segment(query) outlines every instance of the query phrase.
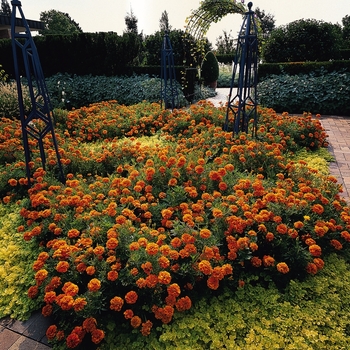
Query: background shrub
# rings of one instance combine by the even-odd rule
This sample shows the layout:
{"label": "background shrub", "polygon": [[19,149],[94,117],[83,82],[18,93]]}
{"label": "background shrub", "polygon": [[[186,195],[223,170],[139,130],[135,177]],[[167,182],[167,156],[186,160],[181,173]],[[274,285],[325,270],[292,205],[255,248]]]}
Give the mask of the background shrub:
{"label": "background shrub", "polygon": [[313,113],[343,115],[350,115],[350,72],[331,72],[333,73],[323,74],[317,76],[313,74],[295,75],[275,75],[261,82],[258,87],[259,99],[260,104],[274,109],[278,112],[288,111],[290,113],[303,113],[304,111]]}
{"label": "background shrub", "polygon": [[311,61],[326,61],[330,59],[336,59],[340,55],[339,51],[341,47],[341,39],[342,33],[341,28],[337,23],[336,25],[312,19],[301,19],[280,27],[272,31],[263,49],[263,57],[266,62],[288,62]]}

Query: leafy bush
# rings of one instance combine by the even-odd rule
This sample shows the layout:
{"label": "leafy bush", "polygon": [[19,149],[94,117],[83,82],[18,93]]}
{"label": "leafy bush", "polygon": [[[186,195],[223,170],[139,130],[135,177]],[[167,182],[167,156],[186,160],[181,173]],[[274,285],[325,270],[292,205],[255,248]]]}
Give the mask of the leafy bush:
{"label": "leafy bush", "polygon": [[209,84],[209,83],[217,81],[217,80],[219,76],[219,65],[214,53],[210,50],[205,56],[202,63],[201,70],[201,77],[203,80],[205,85]]}
{"label": "leafy bush", "polygon": [[339,56],[339,51],[341,47],[341,26],[312,19],[301,19],[275,29],[271,33],[263,49],[263,57],[266,62],[289,62],[312,61],[327,61],[330,59],[337,59]]}
{"label": "leafy bush", "polygon": [[312,74],[304,75],[274,75],[258,84],[259,101],[262,106],[268,106],[274,109],[278,112],[288,111],[292,113],[303,113],[304,111],[329,115],[350,115],[350,72],[334,72],[317,76]]}
{"label": "leafy bush", "polygon": [[[232,75],[232,71],[233,67],[232,64],[225,64],[219,63],[219,76],[217,82],[217,86],[220,88],[227,88],[231,87]],[[237,78],[235,78],[233,86],[237,86],[238,83]]]}
{"label": "leafy bush", "polygon": [[[99,101],[116,100],[121,104],[130,105],[139,103],[145,100],[152,102],[159,102],[160,98],[161,84],[160,78],[152,77],[145,75],[126,77],[122,77],[90,76],[82,76],[63,74],[57,74],[45,80],[50,94],[52,104],[54,108],[79,108]],[[181,107],[187,104],[182,92],[180,84],[178,82],[178,94]]]}
{"label": "leafy bush", "polygon": [[[19,117],[20,115],[18,100],[17,82],[12,81],[8,82],[0,83],[0,117],[6,117],[10,118],[15,117]],[[22,92],[25,111],[31,111],[31,102],[29,92],[26,85],[22,84]]]}

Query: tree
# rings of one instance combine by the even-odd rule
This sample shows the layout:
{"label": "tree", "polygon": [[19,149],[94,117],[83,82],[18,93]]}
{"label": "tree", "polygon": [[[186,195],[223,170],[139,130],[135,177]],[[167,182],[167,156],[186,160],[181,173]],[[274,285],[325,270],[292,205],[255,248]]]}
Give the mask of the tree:
{"label": "tree", "polygon": [[170,31],[171,29],[171,27],[169,23],[169,19],[167,11],[165,10],[162,14],[159,22],[160,30],[163,31]]}
{"label": "tree", "polygon": [[234,54],[236,46],[236,41],[233,36],[232,34],[232,30],[230,30],[229,34],[227,31],[223,30],[223,35],[220,35],[216,40],[216,50],[217,54]]}
{"label": "tree", "polygon": [[346,15],[342,20],[343,27],[342,29],[342,33],[344,44],[343,42],[343,47],[346,48],[350,49],[350,16],[348,15]]}
{"label": "tree", "polygon": [[11,16],[11,8],[7,0],[1,0],[1,4],[0,15]]}
{"label": "tree", "polygon": [[125,32],[127,33],[131,33],[138,34],[138,20],[136,16],[134,14],[132,10],[125,16],[125,23],[127,28]]}
{"label": "tree", "polygon": [[340,25],[319,21],[312,19],[305,20],[301,19],[275,29],[271,33],[266,43],[263,47],[263,56],[266,62],[274,63],[283,62],[318,61],[327,61],[331,59],[337,59],[340,53],[341,39],[342,32]]}
{"label": "tree", "polygon": [[274,16],[269,13],[267,15],[264,10],[260,10],[260,9],[258,6],[254,11],[256,16],[259,20],[260,24],[260,29],[262,33],[266,35],[271,33],[275,28],[275,21]]}
{"label": "tree", "polygon": [[39,34],[46,35],[69,34],[81,33],[83,32],[78,23],[71,18],[68,13],[64,13],[53,9],[52,10],[46,11],[40,13],[40,21],[44,23],[45,29],[39,31]]}

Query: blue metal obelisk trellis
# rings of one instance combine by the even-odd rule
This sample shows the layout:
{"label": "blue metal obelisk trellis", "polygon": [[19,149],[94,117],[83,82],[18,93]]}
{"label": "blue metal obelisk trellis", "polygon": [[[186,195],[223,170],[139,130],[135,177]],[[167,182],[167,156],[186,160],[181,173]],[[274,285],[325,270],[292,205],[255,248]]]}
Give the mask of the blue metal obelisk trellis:
{"label": "blue metal obelisk trellis", "polygon": [[[232,77],[224,128],[225,131],[229,131],[232,127],[229,120],[230,112],[234,115],[233,124],[233,134],[237,134],[240,132],[248,132],[248,126],[251,119],[253,120],[252,133],[254,137],[256,135],[257,119],[257,62],[258,50],[257,27],[255,22],[254,13],[251,9],[253,4],[249,1],[248,5],[249,11],[246,12],[238,39]],[[234,80],[238,70],[238,85],[237,92],[234,96],[232,92],[234,88]]]}
{"label": "blue metal obelisk trellis", "polygon": [[169,36],[168,31],[165,31],[161,53],[161,104],[164,100],[165,108],[169,108],[173,109],[178,107],[179,103],[178,98],[177,85],[176,80],[174,58],[173,51]]}
{"label": "blue metal obelisk trellis", "polygon": [[[30,136],[35,139],[38,143],[43,168],[45,169],[46,158],[44,149],[43,138],[49,133],[51,133],[51,140],[53,143],[56,154],[60,180],[64,183],[64,176],[59,153],[52,120],[53,115],[48,92],[42,70],[37,50],[34,42],[27,22],[23,13],[20,0],[12,0],[11,34],[15,76],[17,84],[19,106],[26,166],[28,185],[30,185],[31,172],[30,167],[31,153],[28,140]],[[23,98],[22,83],[21,85],[19,62],[24,64],[25,73],[28,83],[28,91],[31,102],[31,107],[30,111],[25,111]],[[25,33],[16,33],[16,14],[17,10],[21,17],[22,24],[25,29]],[[18,55],[21,55],[22,61],[20,62]]]}

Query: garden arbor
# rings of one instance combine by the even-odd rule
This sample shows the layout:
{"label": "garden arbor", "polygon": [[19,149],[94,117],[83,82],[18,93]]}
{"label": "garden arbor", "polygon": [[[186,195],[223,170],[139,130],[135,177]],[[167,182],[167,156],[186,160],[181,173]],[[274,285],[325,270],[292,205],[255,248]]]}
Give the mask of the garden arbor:
{"label": "garden arbor", "polygon": [[211,23],[216,23],[224,17],[229,14],[237,13],[243,15],[246,11],[244,4],[235,0],[203,0],[200,6],[197,10],[193,10],[191,15],[187,19],[186,33],[187,33],[197,40],[201,40],[206,34],[210,27]]}

